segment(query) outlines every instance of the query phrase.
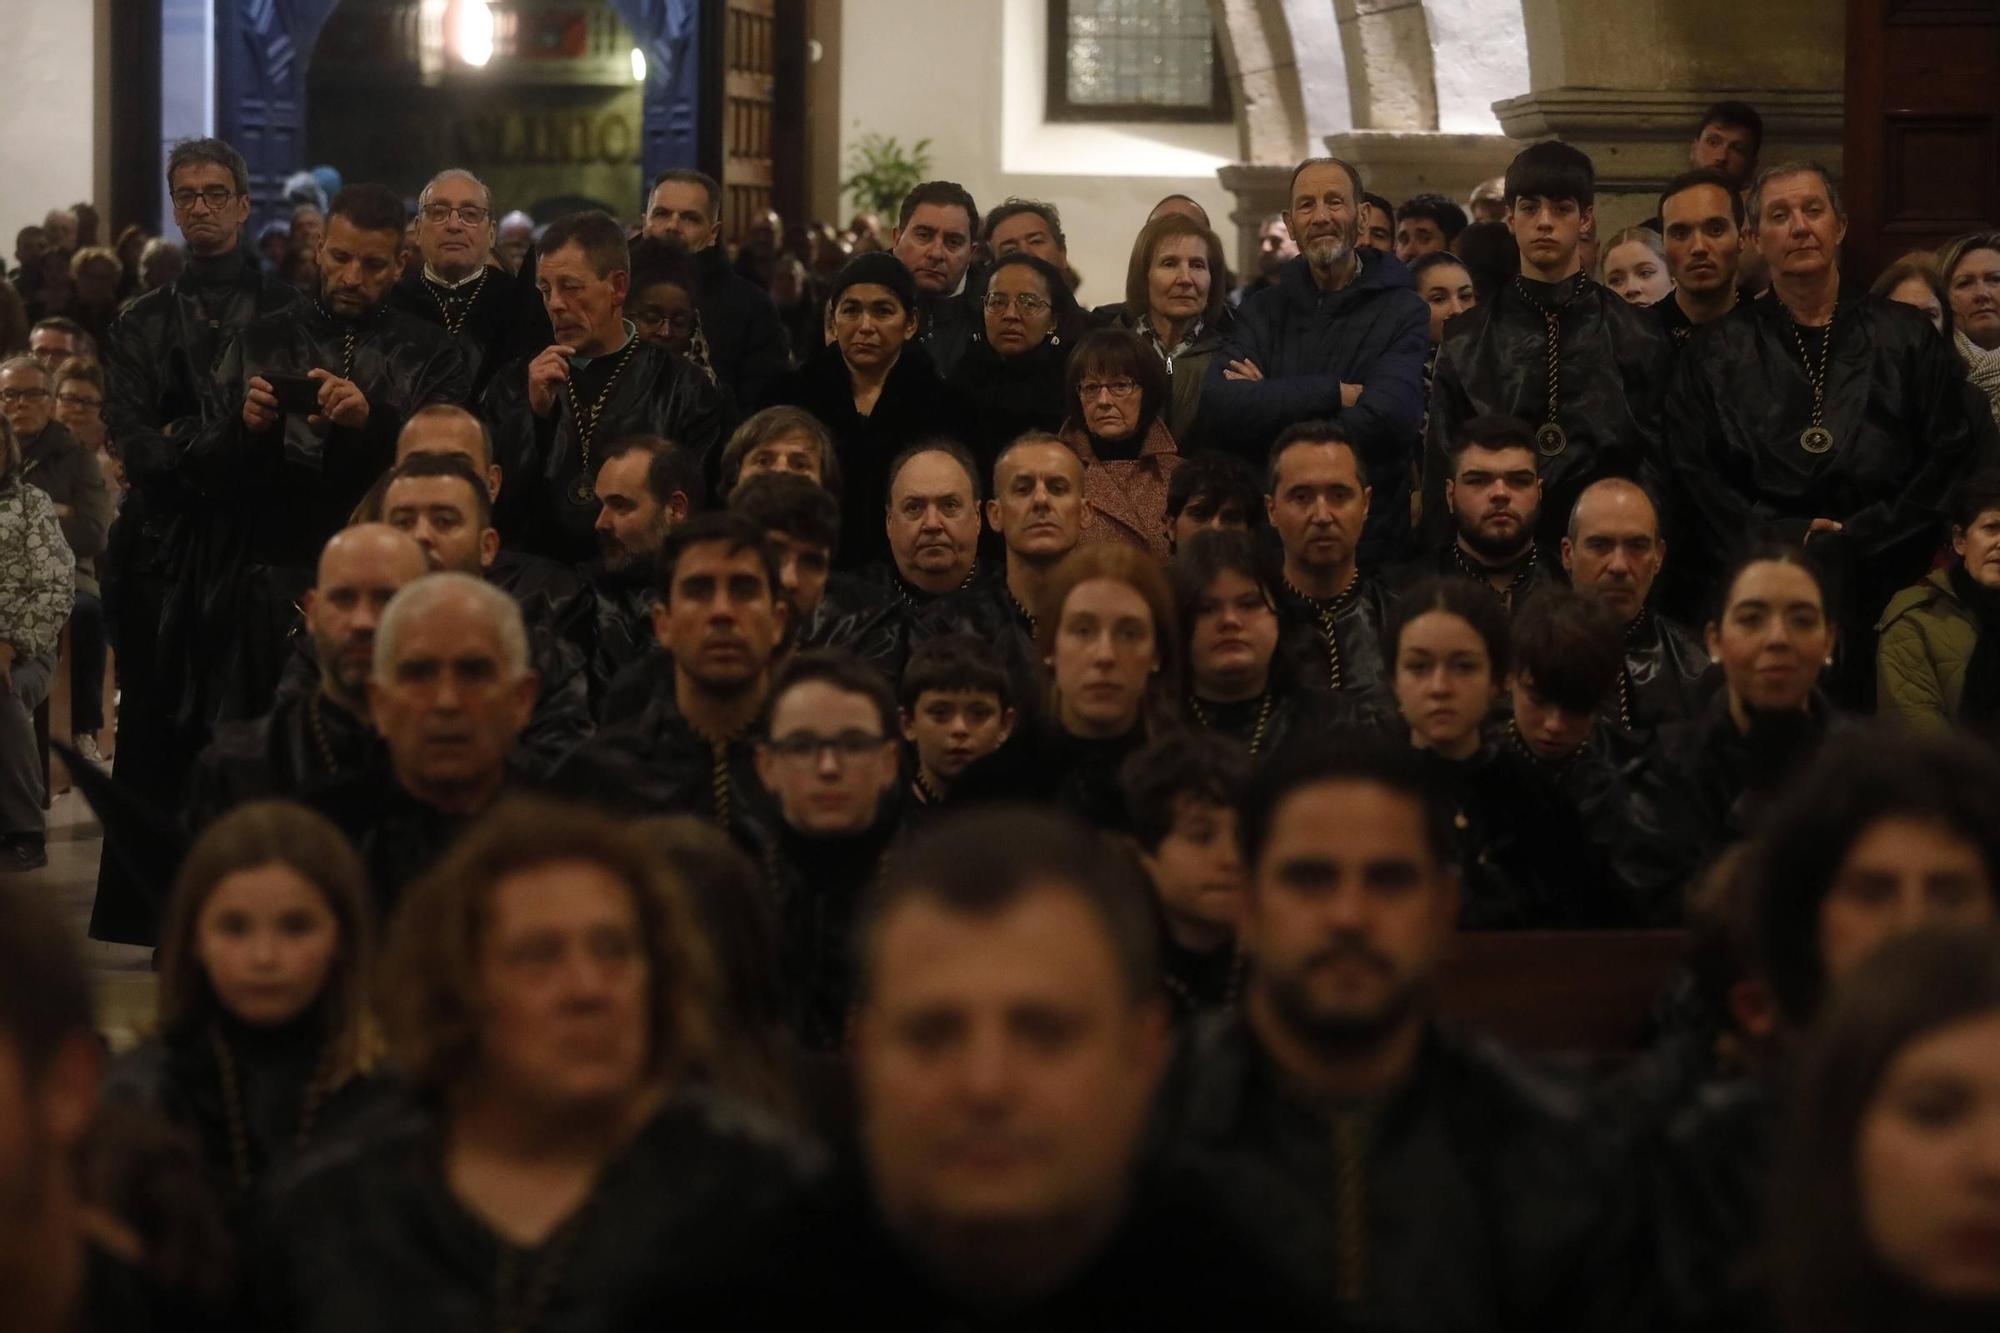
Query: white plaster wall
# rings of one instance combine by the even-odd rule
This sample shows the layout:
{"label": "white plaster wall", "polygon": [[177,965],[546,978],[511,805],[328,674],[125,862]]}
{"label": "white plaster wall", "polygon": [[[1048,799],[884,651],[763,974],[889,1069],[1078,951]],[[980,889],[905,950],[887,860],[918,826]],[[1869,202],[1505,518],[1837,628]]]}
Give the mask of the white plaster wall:
{"label": "white plaster wall", "polygon": [[1527,41],[1520,0],[1423,0],[1432,44],[1439,130],[1448,133],[1500,134],[1501,130],[1491,103],[1526,93],[1530,87]]}
{"label": "white plaster wall", "polygon": [[869,131],[894,136],[906,145],[930,137],[931,174],[965,184],[983,210],[1014,194],[1053,202],[1062,214],[1072,264],[1084,277],[1079,296],[1087,305],[1118,301],[1133,238],[1152,205],[1165,193],[1185,193],[1203,203],[1215,225],[1226,230],[1233,199],[1217,182],[1215,169],[1236,159],[1237,132],[1232,125],[1052,124],[1043,120],[1046,71],[1045,0],[977,0],[918,9],[901,0],[847,0],[842,7],[840,145],[843,177],[851,145]]}
{"label": "white plaster wall", "polygon": [[8,183],[0,195],[0,246],[10,267],[14,235],[20,227],[39,222],[50,208],[96,200],[97,145],[96,5],[75,0],[5,0],[0,9],[8,18],[7,40],[0,42],[0,179]]}

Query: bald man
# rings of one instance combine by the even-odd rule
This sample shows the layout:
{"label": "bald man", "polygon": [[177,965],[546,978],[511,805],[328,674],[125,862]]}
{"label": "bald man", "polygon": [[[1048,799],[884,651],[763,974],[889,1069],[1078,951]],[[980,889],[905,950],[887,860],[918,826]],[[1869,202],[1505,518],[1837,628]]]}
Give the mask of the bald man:
{"label": "bald man", "polygon": [[389,295],[389,305],[444,329],[459,347],[473,373],[471,401],[478,401],[495,369],[512,358],[538,351],[552,340],[545,310],[535,293],[532,261],[524,265],[522,277],[509,272],[495,254],[496,220],[491,191],[479,178],[463,168],[446,168],[431,179],[419,195],[415,227],[420,263],[402,276]]}
{"label": "bald man", "polygon": [[374,636],[384,608],[399,589],[428,572],[426,553],[414,538],[385,524],[369,523],[343,529],[325,544],[318,564],[315,585],[304,597],[305,624],[318,668],[316,689],[281,689],[270,714],[252,720],[223,724],[198,760],[186,816],[191,831],[197,833],[215,818],[244,802],[265,797],[296,797],[366,768],[379,746],[368,720],[366,685],[371,670]]}
{"label": "bald man", "polygon": [[1561,549],[1562,562],[1576,590],[1599,601],[1625,625],[1625,656],[1617,693],[1606,709],[1607,716],[1632,732],[1652,732],[1665,723],[1694,714],[1708,693],[1702,682],[1711,660],[1693,633],[1653,611],[1648,603],[1667,556],[1656,505],[1641,485],[1613,477],[1588,485],[1577,499]]}

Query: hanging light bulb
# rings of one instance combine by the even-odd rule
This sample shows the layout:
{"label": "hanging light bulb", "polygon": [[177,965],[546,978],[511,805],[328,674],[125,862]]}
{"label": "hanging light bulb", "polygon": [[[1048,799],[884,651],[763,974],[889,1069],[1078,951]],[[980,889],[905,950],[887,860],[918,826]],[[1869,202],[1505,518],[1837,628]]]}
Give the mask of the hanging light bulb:
{"label": "hanging light bulb", "polygon": [[647,63],[644,53],[641,48],[634,46],[630,52],[630,64],[632,77],[635,82],[643,83],[647,76]]}
{"label": "hanging light bulb", "polygon": [[458,0],[455,10],[452,37],[452,46],[457,57],[463,63],[476,68],[485,66],[494,54],[495,23],[490,7],[490,0]]}

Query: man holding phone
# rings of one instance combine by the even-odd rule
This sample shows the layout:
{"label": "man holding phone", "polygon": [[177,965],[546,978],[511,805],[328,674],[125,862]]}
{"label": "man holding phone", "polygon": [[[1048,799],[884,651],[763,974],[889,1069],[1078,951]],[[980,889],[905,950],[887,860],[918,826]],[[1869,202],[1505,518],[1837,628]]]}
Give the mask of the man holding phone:
{"label": "man holding phone", "polygon": [[218,670],[209,672],[215,716],[256,716],[269,708],[297,598],[309,586],[319,550],[389,465],[402,424],[425,405],[463,402],[471,376],[462,352],[442,328],[387,307],[387,294],[405,268],[405,209],[396,195],[380,185],[358,184],[346,188],[333,200],[318,251],[318,298],[298,310],[252,321],[225,352],[217,371],[218,388],[231,412],[204,428],[190,444],[182,469],[188,481],[221,507],[226,525],[214,538],[219,553],[216,577],[242,580],[241,598],[212,597]]}

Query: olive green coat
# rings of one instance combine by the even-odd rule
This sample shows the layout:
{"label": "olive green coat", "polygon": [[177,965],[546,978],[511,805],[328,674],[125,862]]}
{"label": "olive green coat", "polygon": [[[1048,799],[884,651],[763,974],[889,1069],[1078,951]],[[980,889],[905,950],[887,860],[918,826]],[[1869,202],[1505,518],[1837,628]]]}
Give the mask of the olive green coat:
{"label": "olive green coat", "polygon": [[1925,729],[1946,730],[1955,726],[1967,669],[1977,638],[1977,620],[1952,589],[1948,570],[1935,570],[1920,583],[1900,591],[1889,603],[1878,625],[1878,710]]}

